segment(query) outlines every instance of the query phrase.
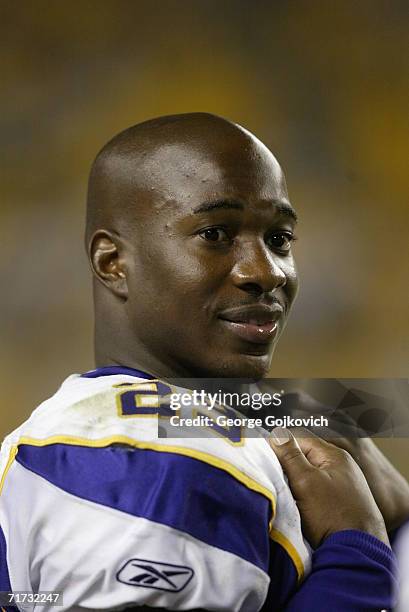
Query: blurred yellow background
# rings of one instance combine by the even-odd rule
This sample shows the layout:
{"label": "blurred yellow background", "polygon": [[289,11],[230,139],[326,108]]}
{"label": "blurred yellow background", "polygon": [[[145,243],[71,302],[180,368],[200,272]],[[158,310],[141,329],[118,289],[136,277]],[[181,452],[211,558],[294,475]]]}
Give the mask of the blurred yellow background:
{"label": "blurred yellow background", "polygon": [[[87,172],[98,149],[115,133],[130,125],[157,115],[200,110],[213,112],[239,122],[259,136],[274,151],[286,171],[291,200],[300,214],[299,240],[295,248],[302,280],[301,292],[273,364],[272,377],[407,377],[409,334],[408,198],[409,6],[405,0],[293,0],[289,1],[241,0],[72,0],[1,2],[2,75],[1,118],[4,153],[0,229],[2,290],[0,353],[2,380],[0,435],[4,435],[26,418],[39,401],[50,395],[68,374],[93,368],[91,284],[83,248],[83,227]],[[389,442],[387,451],[409,475],[403,454],[409,447],[406,440]]]}

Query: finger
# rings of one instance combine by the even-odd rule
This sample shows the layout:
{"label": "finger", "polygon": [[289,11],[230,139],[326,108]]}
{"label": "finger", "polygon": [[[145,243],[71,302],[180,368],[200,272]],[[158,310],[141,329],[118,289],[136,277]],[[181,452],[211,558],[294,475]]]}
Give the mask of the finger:
{"label": "finger", "polygon": [[327,432],[327,428],[322,428],[318,429],[302,427],[301,425],[297,427],[293,427],[289,428],[292,434],[295,438],[300,446],[303,440],[308,439],[314,439],[323,441],[327,440],[324,434]]}
{"label": "finger", "polygon": [[286,428],[277,427],[272,430],[269,442],[290,482],[296,481],[304,472],[311,470],[312,466],[304,455],[292,433]]}
{"label": "finger", "polygon": [[338,449],[332,444],[324,440],[308,430],[299,428],[298,431],[294,431],[294,435],[301,450],[310,464],[315,467],[319,468],[334,462],[339,458],[340,449]]}

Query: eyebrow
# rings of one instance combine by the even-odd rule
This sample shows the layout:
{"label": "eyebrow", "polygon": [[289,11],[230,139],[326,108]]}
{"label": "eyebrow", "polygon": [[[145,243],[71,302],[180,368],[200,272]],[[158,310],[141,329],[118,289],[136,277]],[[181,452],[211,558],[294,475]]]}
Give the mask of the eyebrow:
{"label": "eyebrow", "polygon": [[[226,199],[203,203],[193,209],[193,214],[205,213],[210,211],[223,209],[226,210],[244,210],[245,206],[239,201]],[[299,221],[297,215],[294,209],[288,204],[284,203],[280,200],[271,200],[271,204],[282,214],[291,217],[295,222]]]}

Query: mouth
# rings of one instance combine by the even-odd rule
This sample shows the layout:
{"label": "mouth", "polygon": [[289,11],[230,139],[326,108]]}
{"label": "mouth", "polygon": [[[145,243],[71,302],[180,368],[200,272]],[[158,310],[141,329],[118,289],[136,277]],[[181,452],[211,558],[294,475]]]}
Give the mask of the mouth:
{"label": "mouth", "polygon": [[259,305],[226,310],[219,314],[219,318],[226,329],[245,341],[257,344],[269,344],[276,337],[278,330],[278,320],[283,314],[283,308],[278,304],[273,307]]}

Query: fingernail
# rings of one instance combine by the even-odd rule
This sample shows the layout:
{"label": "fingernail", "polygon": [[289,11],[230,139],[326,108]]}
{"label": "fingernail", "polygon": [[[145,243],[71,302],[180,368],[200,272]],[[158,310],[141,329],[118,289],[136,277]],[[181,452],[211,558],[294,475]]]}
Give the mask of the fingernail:
{"label": "fingernail", "polygon": [[288,442],[291,438],[291,433],[285,428],[281,427],[277,427],[272,430],[271,435],[272,440],[275,445],[282,445]]}

